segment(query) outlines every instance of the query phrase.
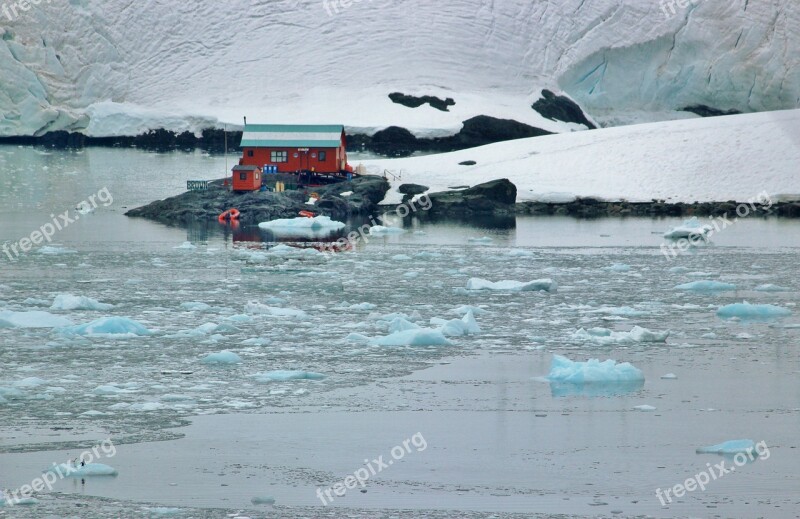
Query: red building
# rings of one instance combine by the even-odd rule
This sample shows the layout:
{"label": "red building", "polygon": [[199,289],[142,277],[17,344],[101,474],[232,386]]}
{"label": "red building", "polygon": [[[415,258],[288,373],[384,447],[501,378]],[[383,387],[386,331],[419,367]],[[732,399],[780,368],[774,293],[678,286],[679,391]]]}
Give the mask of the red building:
{"label": "red building", "polygon": [[260,190],[262,183],[262,169],[256,166],[242,165],[236,165],[232,171],[232,185],[233,191],[251,191]]}
{"label": "red building", "polygon": [[288,173],[311,172],[324,175],[338,175],[353,171],[347,163],[345,128],[341,125],[272,125],[246,124],[240,147],[244,153],[240,162],[241,166],[254,166],[262,169],[266,175],[271,171],[279,173]]}

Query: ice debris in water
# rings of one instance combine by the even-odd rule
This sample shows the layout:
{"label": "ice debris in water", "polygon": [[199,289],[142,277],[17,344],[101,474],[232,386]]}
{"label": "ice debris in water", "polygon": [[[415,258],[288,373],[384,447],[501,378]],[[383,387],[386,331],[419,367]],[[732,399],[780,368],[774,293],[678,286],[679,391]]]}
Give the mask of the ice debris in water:
{"label": "ice debris in water", "polygon": [[479,278],[472,278],[467,281],[466,290],[482,290],[505,291],[519,292],[526,291],[545,291],[553,293],[557,291],[558,283],[551,279],[542,279],[526,282],[522,282],[510,280],[505,280],[494,282]]}
{"label": "ice debris in water", "polygon": [[634,406],[634,410],[645,412],[651,412],[656,410],[657,408],[653,406],[649,405],[640,405],[638,406]]}
{"label": "ice debris in water", "polygon": [[42,311],[21,312],[5,311],[0,311],[0,329],[5,328],[58,328],[75,324],[68,319]]}
{"label": "ice debris in water", "polygon": [[605,270],[611,271],[614,272],[628,272],[632,269],[630,265],[617,263],[605,268]]}
{"label": "ice debris in water", "polygon": [[674,290],[684,291],[705,292],[733,291],[737,289],[737,285],[733,284],[716,281],[705,280],[701,281],[696,281],[679,285],[674,287]]}
{"label": "ice debris in water", "polygon": [[129,318],[121,317],[104,317],[86,324],[68,327],[62,329],[63,333],[85,336],[129,337],[140,336],[148,336],[153,334],[153,332],[140,323]]}
{"label": "ice debris in water", "polygon": [[756,446],[754,440],[744,439],[742,440],[733,440],[710,446],[702,447],[697,449],[695,453],[702,454],[734,455],[740,453],[747,453],[755,451]]}
{"label": "ice debris in water", "polygon": [[233,365],[242,363],[243,361],[239,355],[227,350],[221,352],[209,354],[201,361],[205,364],[214,365]]}
{"label": "ice debris in water", "polygon": [[174,247],[174,249],[179,250],[193,250],[197,249],[197,246],[193,245],[191,242],[187,241],[182,244],[182,245]]}
{"label": "ice debris in water", "polygon": [[484,237],[477,238],[473,237],[468,239],[469,244],[470,243],[477,244],[489,244],[493,243],[493,239],[487,236],[482,236]]}
{"label": "ice debris in water", "polygon": [[401,234],[405,233],[405,230],[400,228],[394,227],[389,227],[378,225],[370,227],[369,234],[375,236],[387,235],[396,234]]}
{"label": "ice debris in water", "polygon": [[620,363],[611,359],[601,362],[597,359],[591,359],[585,362],[572,361],[565,357],[558,355],[554,355],[550,372],[547,378],[552,382],[579,384],[589,383],[593,384],[614,383],[636,382],[645,380],[641,370],[626,362]]}
{"label": "ice debris in water", "polygon": [[792,290],[791,288],[784,287],[772,284],[763,284],[754,288],[755,291],[768,292],[788,292]]}
{"label": "ice debris in water", "polygon": [[372,344],[379,346],[449,346],[451,343],[440,330],[421,328],[417,329],[412,329],[396,332],[384,337],[370,340]]}
{"label": "ice debris in water", "polygon": [[211,310],[211,306],[205,303],[201,302],[185,302],[180,305],[181,309],[186,311],[190,311],[205,312]]}
{"label": "ice debris in water", "polygon": [[587,330],[582,328],[573,334],[573,339],[590,342],[601,345],[631,344],[634,343],[665,343],[670,334],[670,331],[660,332],[655,332],[635,325],[629,332],[615,332],[605,328],[594,328]]}
{"label": "ice debris in water", "polygon": [[744,320],[766,320],[776,318],[785,317],[791,315],[791,311],[785,308],[769,304],[751,304],[746,301],[742,303],[737,303],[724,306],[717,310],[717,316],[723,319],[729,319],[738,318]]}
{"label": "ice debris in water", "polygon": [[696,216],[684,221],[683,225],[675,227],[664,234],[664,238],[671,239],[689,238],[698,236],[703,237],[714,229],[709,225],[702,225]]}
{"label": "ice debris in water", "polygon": [[679,377],[673,373],[669,373],[660,377],[661,379],[668,380],[675,380]]}
{"label": "ice debris in water", "polygon": [[345,227],[344,222],[335,221],[327,216],[319,216],[312,218],[279,219],[267,222],[260,223],[259,227],[266,230],[283,229],[324,229],[339,230]]}
{"label": "ice debris in water", "polygon": [[269,382],[280,382],[296,380],[321,380],[326,378],[326,375],[319,373],[296,370],[278,370],[270,372],[258,373],[250,376],[258,382],[266,383]]}
{"label": "ice debris in water", "polygon": [[114,305],[101,303],[94,299],[84,296],[77,296],[69,294],[61,294],[56,296],[53,303],[50,308],[52,310],[64,310],[62,311],[77,310],[104,311],[112,309]]}
{"label": "ice debris in water", "polygon": [[37,254],[48,255],[60,255],[77,254],[77,251],[69,249],[64,247],[58,246],[44,246],[36,250]]}
{"label": "ice debris in water", "polygon": [[77,466],[70,463],[64,463],[55,465],[43,472],[60,474],[66,477],[72,477],[76,478],[81,477],[118,476],[118,471],[109,465],[98,463],[90,463],[83,466]]}

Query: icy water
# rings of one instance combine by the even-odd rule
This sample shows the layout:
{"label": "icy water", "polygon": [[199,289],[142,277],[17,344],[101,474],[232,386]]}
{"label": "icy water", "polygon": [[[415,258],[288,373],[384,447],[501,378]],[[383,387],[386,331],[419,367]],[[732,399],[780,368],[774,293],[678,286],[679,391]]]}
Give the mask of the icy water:
{"label": "icy water", "polygon": [[[37,496],[38,504],[0,509],[0,517],[522,517],[568,515],[592,517],[798,517],[800,508],[797,480],[800,382],[797,256],[800,245],[800,223],[780,220],[743,219],[714,237],[713,243],[671,260],[660,253],[661,234],[681,221],[643,219],[582,221],[564,218],[522,218],[465,225],[409,221],[405,234],[371,238],[351,252],[334,254],[274,245],[270,236],[248,228],[236,232],[214,225],[184,229],[123,217],[125,209],[181,192],[186,180],[222,177],[225,159],[194,154],[151,154],[128,150],[48,151],[0,146],[0,243],[15,244],[66,211],[73,222],[53,235],[48,247],[0,257],[0,315],[28,315],[27,327],[0,327],[0,487],[14,489],[30,483],[54,462],[63,463],[110,437],[116,448],[99,459],[119,471],[116,477],[67,478]],[[360,337],[385,338],[393,313],[428,328],[431,318],[458,319],[465,304],[474,307],[481,334],[449,338],[450,346],[378,347]],[[561,386],[544,381],[555,353],[580,361],[595,358],[630,362],[644,372],[644,386]],[[694,453],[700,447],[746,438],[767,444],[770,454],[663,506],[654,492],[678,484],[728,458]],[[60,327],[29,327],[59,318],[78,326],[108,316],[127,317],[152,330],[152,336],[78,336]],[[406,441],[405,455],[352,491],[324,506],[317,495],[380,456],[387,460]],[[467,291],[469,278],[526,281],[548,277],[558,281],[558,292]],[[789,309],[788,317],[749,322],[721,320],[717,308],[744,301]],[[575,332],[598,327],[626,333],[636,326],[670,333],[666,343],[584,340]],[[106,310],[50,310],[57,295],[86,296],[114,307]],[[704,280],[734,284],[736,289],[718,292],[677,292],[675,285]],[[224,351],[236,353],[242,363],[210,366],[203,358]],[[281,370],[308,372],[325,376],[273,381]],[[94,194],[97,207],[75,209]]]}

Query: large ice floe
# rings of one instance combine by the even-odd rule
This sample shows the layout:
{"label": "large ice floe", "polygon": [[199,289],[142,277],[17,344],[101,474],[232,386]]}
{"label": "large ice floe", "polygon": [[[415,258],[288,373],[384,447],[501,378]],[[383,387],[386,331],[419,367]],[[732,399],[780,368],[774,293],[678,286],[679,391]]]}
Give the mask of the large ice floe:
{"label": "large ice floe", "polygon": [[706,280],[701,280],[687,283],[675,286],[674,290],[682,291],[703,292],[712,292],[733,291],[737,290],[737,286],[733,284],[716,281]]}
{"label": "large ice floe", "polygon": [[109,465],[98,463],[89,463],[83,466],[79,466],[72,463],[64,463],[50,467],[43,473],[49,473],[60,474],[64,477],[80,478],[89,477],[113,477],[118,475],[118,471]]}
{"label": "large ice floe", "polygon": [[746,301],[742,303],[737,303],[724,306],[717,310],[717,316],[723,319],[735,319],[754,321],[759,321],[775,319],[790,316],[792,312],[789,309],[774,305],[768,304],[751,304]]}
{"label": "large ice floe", "polygon": [[505,280],[494,282],[480,278],[472,278],[467,281],[466,290],[481,290],[504,291],[518,292],[529,291],[544,291],[552,293],[556,292],[558,288],[557,282],[551,279],[542,279],[524,282],[509,280]]}
{"label": "large ice floe", "polygon": [[587,342],[599,345],[619,345],[643,343],[665,343],[670,335],[670,331],[659,332],[649,330],[639,326],[634,326],[629,332],[616,332],[606,328],[592,328],[588,330],[582,328],[573,334],[573,339],[580,341]]}
{"label": "large ice floe", "polygon": [[394,332],[387,336],[370,340],[371,344],[378,346],[390,346],[394,347],[407,346],[448,346],[452,344],[445,336],[442,330],[426,328],[418,328],[416,329],[410,329]]}
{"label": "large ice floe", "polygon": [[267,222],[260,223],[259,228],[272,233],[277,236],[312,238],[324,238],[332,234],[345,228],[344,222],[335,221],[326,216],[318,216],[310,218],[279,219]]}
{"label": "large ice floe", "polygon": [[129,318],[123,317],[104,317],[86,324],[66,327],[61,330],[64,334],[69,334],[85,336],[96,336],[114,338],[127,338],[152,335],[154,332],[150,330],[143,325]]}
{"label": "large ice floe", "polygon": [[203,358],[202,363],[209,365],[233,365],[242,363],[243,361],[241,357],[235,353],[226,350],[224,351],[210,354]]}
{"label": "large ice floe", "polygon": [[627,362],[620,363],[610,359],[602,362],[597,359],[591,359],[584,362],[574,361],[559,355],[554,355],[550,372],[546,378],[551,383],[551,392],[553,396],[609,396],[625,394],[634,392],[642,388],[645,380],[642,371]]}
{"label": "large ice floe", "polygon": [[94,299],[84,296],[77,296],[69,294],[61,294],[56,296],[53,303],[50,308],[52,310],[60,310],[64,311],[75,310],[106,311],[112,309],[114,305],[101,303]]}
{"label": "large ice floe", "polygon": [[10,311],[0,311],[0,328],[57,328],[74,325],[74,323],[68,319],[63,317],[54,315],[43,311],[17,312]]}
{"label": "large ice floe", "polygon": [[695,453],[702,454],[734,455],[740,453],[755,453],[756,445],[753,440],[745,439],[740,440],[732,440],[710,446],[697,448]]}
{"label": "large ice floe", "polygon": [[665,233],[663,238],[677,240],[683,238],[689,239],[696,238],[704,239],[713,230],[713,226],[701,224],[697,217],[693,217],[683,222],[682,226],[678,226]]}
{"label": "large ice floe", "polygon": [[325,379],[326,375],[319,373],[297,370],[276,370],[270,372],[258,373],[250,376],[256,381],[263,383],[292,381],[299,380],[312,380],[316,381]]}

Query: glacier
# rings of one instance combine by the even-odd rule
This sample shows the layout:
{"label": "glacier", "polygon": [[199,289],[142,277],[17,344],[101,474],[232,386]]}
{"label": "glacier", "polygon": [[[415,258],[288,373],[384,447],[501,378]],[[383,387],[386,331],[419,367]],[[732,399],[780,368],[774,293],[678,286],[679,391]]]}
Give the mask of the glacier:
{"label": "glacier", "polygon": [[[577,127],[549,121],[530,108],[544,87],[566,93],[604,125],[690,116],[679,109],[698,104],[747,112],[800,107],[800,33],[800,7],[791,0],[764,2],[697,2],[671,13],[658,2],[634,2],[623,0],[505,0],[501,3],[470,0],[443,5],[425,0],[358,2],[332,16],[319,0],[232,0],[223,8],[207,0],[184,5],[162,0],[133,4],[119,0],[77,0],[36,4],[0,27],[0,135],[38,135],[55,130],[80,131],[92,136],[135,135],[157,126],[180,132],[240,121],[242,115],[273,122],[342,121],[352,131],[375,131],[395,123],[421,135],[453,134],[468,118],[482,114],[521,121],[551,131],[568,131]],[[412,109],[390,102],[389,92],[454,98],[457,104],[445,113],[428,106]]]}

